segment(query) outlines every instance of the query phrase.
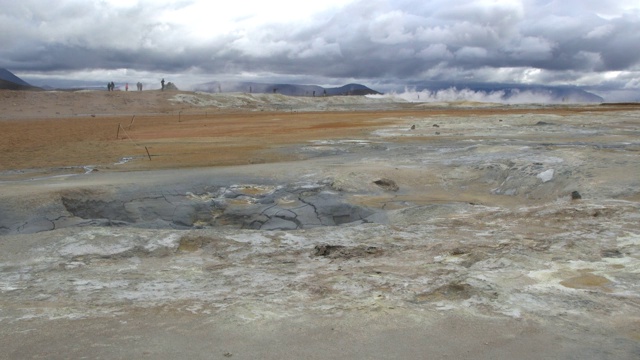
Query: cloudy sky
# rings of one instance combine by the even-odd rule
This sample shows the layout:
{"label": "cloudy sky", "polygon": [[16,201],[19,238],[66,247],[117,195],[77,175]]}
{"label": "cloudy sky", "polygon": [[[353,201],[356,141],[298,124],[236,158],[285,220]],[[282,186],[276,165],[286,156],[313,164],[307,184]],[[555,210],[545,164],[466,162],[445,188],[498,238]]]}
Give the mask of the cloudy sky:
{"label": "cloudy sky", "polygon": [[583,86],[619,97],[640,93],[640,0],[420,0],[223,0],[0,0],[0,66],[32,82],[41,84],[56,79],[133,82],[142,81],[159,86],[159,79],[163,77],[182,88],[212,80],[274,81],[336,85],[357,82],[382,90],[427,81],[439,81],[459,84],[488,82]]}

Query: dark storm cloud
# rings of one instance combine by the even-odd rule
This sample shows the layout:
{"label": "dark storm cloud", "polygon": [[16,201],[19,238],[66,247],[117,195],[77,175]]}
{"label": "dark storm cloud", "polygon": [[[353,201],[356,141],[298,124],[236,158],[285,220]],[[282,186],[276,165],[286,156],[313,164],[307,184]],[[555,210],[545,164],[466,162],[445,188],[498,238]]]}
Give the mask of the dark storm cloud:
{"label": "dark storm cloud", "polygon": [[[209,74],[213,76],[264,73],[324,79],[365,79],[383,81],[469,79],[477,81],[548,82],[580,83],[585,82],[614,84],[610,72],[618,72],[618,87],[635,86],[640,69],[640,52],[635,51],[640,43],[640,6],[631,1],[553,1],[533,0],[511,1],[395,1],[373,0],[345,2],[344,6],[329,6],[319,11],[296,17],[295,13],[269,21],[254,21],[255,14],[238,12],[238,7],[228,8],[215,2],[173,1],[140,2],[129,6],[114,4],[109,1],[3,1],[0,16],[0,65],[18,72],[77,71],[91,69],[129,69],[147,72]],[[210,11],[211,19],[206,16],[194,18],[196,12],[186,13],[190,10]],[[276,12],[286,13],[288,9],[274,0],[272,4]]]}

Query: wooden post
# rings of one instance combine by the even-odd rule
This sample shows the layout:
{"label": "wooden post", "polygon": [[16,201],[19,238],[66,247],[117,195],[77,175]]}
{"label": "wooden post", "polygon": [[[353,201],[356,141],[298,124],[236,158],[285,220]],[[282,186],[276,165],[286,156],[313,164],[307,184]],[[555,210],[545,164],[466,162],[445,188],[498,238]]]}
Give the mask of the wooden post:
{"label": "wooden post", "polygon": [[129,128],[130,129],[134,121],[135,117],[135,115],[133,115],[133,116],[130,123]]}
{"label": "wooden post", "polygon": [[147,147],[145,145],[145,149],[149,158],[150,162],[151,160],[151,158]]}
{"label": "wooden post", "polygon": [[119,138],[119,133],[121,126],[120,122],[118,125],[116,140],[117,139]]}

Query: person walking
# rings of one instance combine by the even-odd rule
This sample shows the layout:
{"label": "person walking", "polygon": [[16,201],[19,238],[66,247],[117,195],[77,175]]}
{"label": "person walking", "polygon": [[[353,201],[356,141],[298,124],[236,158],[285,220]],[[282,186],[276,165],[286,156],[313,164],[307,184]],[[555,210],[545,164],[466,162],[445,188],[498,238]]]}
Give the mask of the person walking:
{"label": "person walking", "polygon": [[164,77],[161,81],[161,90],[163,91],[165,86],[165,82]]}

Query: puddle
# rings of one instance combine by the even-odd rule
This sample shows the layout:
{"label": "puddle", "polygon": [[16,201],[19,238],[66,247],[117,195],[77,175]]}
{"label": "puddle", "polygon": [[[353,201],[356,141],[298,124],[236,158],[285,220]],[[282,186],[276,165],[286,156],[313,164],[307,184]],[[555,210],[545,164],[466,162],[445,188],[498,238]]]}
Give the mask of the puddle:
{"label": "puddle", "polygon": [[133,160],[133,157],[123,157],[117,162],[113,164],[116,165],[120,165],[125,164]]}
{"label": "puddle", "polygon": [[593,273],[586,273],[578,276],[567,279],[560,282],[561,285],[569,288],[580,289],[594,289],[598,288],[608,290],[608,286],[613,283],[609,280],[602,276],[591,274]]}

